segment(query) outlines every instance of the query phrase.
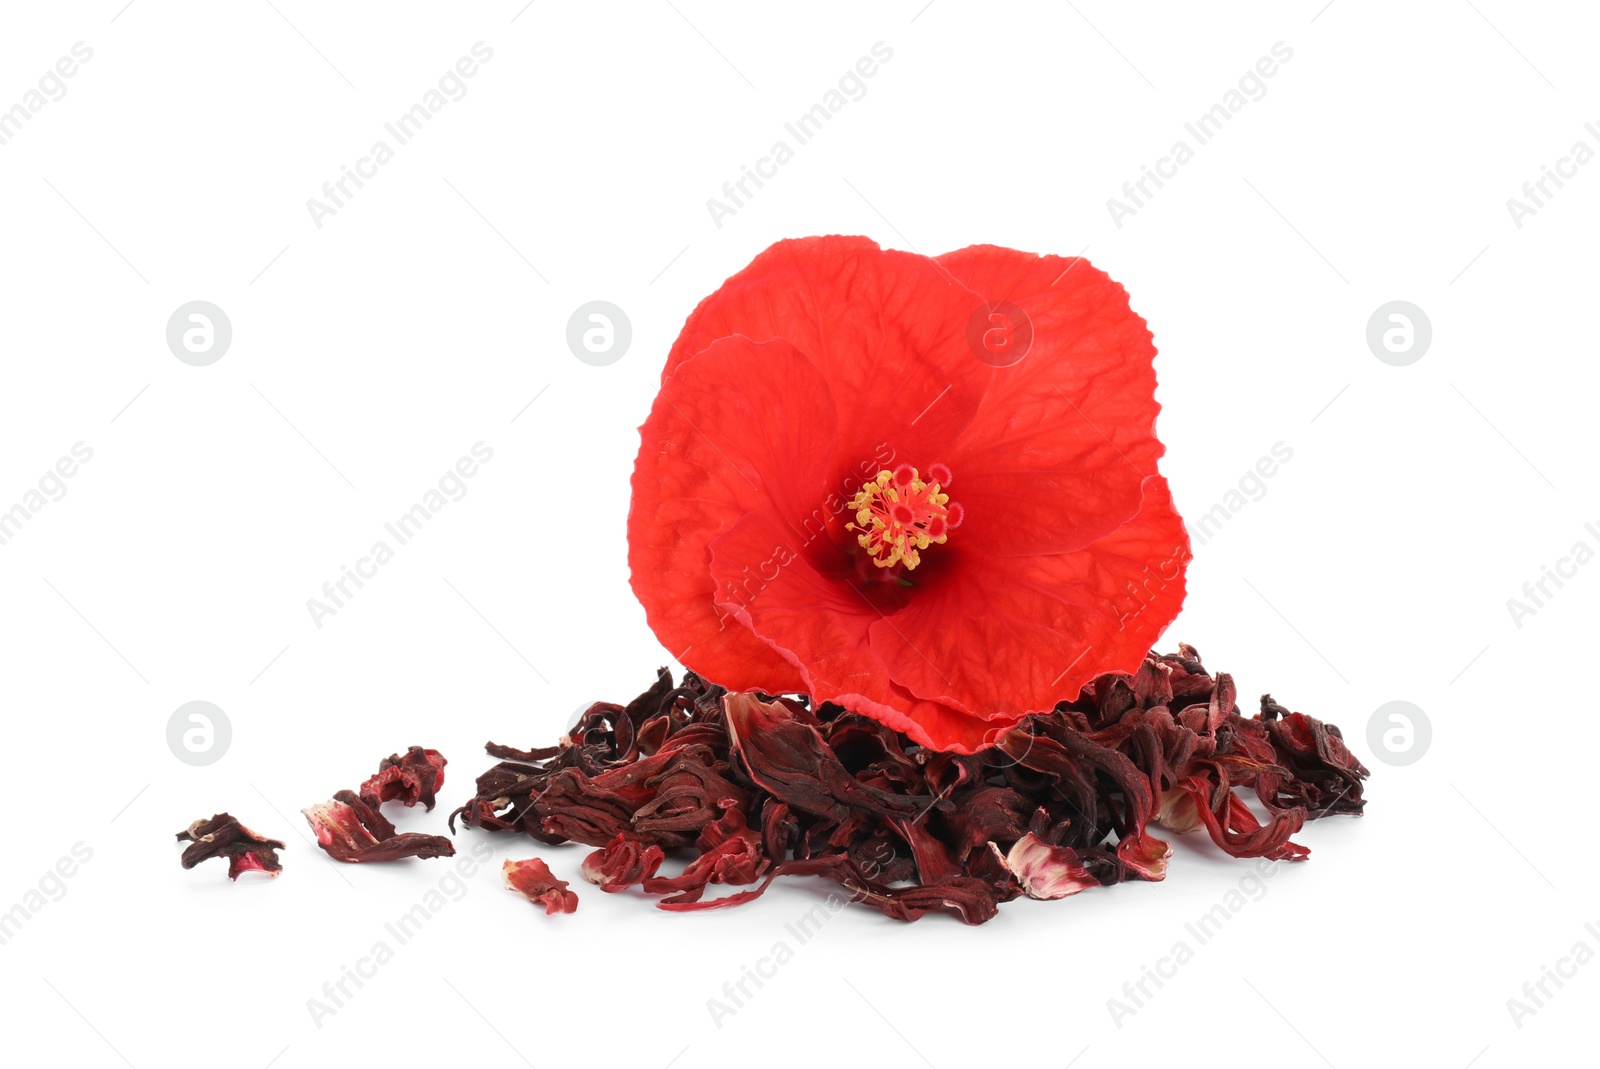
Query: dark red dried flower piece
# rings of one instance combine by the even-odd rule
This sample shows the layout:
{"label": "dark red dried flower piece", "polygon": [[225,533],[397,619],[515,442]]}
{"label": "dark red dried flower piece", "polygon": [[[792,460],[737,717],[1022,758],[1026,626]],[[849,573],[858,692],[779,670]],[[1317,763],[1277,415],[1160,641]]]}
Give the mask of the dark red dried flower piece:
{"label": "dark red dried flower piece", "polygon": [[[1232,856],[1299,860],[1309,852],[1289,839],[1311,818],[1362,811],[1365,769],[1350,753],[1337,729],[1264,698],[1259,716],[1241,716],[1232,677],[1208,674],[1192,646],[1148,657],[1136,672],[1098,676],[1074,701],[1023,721],[987,749],[971,754],[927,750],[876,721],[831,705],[726,692],[690,672],[678,686],[663,669],[652,687],[626,706],[596,702],[557,746],[525,751],[490,743],[489,753],[502,761],[478,778],[476,796],[450,816],[486,830],[523,832],[549,844],[575,840],[598,848],[583,864],[584,877],[609,892],[640,886],[674,912],[722,908],[755,900],[778,876],[820,876],[837,882],[852,898],[905,921],[939,910],[979,924],[1020,894],[1049,899],[1129,879],[1162,880],[1172,848],[1149,828],[1157,820],[1177,834],[1201,828]],[[677,875],[659,875],[666,852],[684,848],[696,854]],[[1254,791],[1269,819],[1260,822],[1239,792]],[[709,887],[756,884],[709,900]]]}
{"label": "dark red dried flower piece", "polygon": [[376,774],[363,783],[359,792],[360,798],[375,810],[383,802],[395,800],[410,808],[421,802],[429,812],[435,807],[437,789],[443,784],[446,760],[438,751],[411,745],[403,757],[397,754],[383,759]]}
{"label": "dark red dried flower piece", "polygon": [[1172,850],[1169,844],[1150,835],[1139,832],[1118,842],[1116,851],[1118,858],[1136,875],[1144,880],[1157,881],[1164,879]]}
{"label": "dark red dried flower piece", "polygon": [[1266,695],[1261,698],[1262,718],[1278,761],[1291,775],[1268,781],[1289,801],[1306,807],[1311,818],[1336,813],[1359,813],[1362,806],[1360,792],[1362,779],[1369,775],[1368,770],[1348,751],[1338,726],[1326,724],[1304,714],[1289,712]]}
{"label": "dark red dried flower piece", "polygon": [[1003,859],[994,843],[988,844],[998,862],[1013,876],[1028,897],[1045,900],[1066,897],[1099,884],[1083,865],[1076,851],[1069,847],[1051,846],[1029,832],[1016,842]]}
{"label": "dark red dried flower piece", "polygon": [[329,801],[302,810],[322,849],[337,861],[354,863],[394,861],[409,857],[426,858],[454,856],[455,851],[450,839],[444,836],[415,833],[397,833],[393,825],[374,808],[352,791],[338,791]]}
{"label": "dark red dried flower piece", "polygon": [[662,902],[663,907],[699,902],[709,883],[749,884],[763,876],[771,863],[763,850],[759,836],[748,826],[737,801],[725,799],[718,804],[724,809],[722,817],[704,826],[697,843],[701,853],[679,876],[646,878],[642,883],[646,893],[675,895]]}
{"label": "dark red dried flower piece", "polygon": [[625,833],[619,833],[611,842],[592,853],[582,864],[581,872],[585,880],[595,884],[608,893],[619,892],[642,882],[654,876],[664,859],[664,853],[659,846],[647,844]]}
{"label": "dark red dried flower piece", "polygon": [[561,749],[560,745],[529,750],[520,750],[491,742],[486,745],[486,753],[501,760],[527,762],[545,760],[558,754]]}
{"label": "dark red dried flower piece", "polygon": [[547,915],[575,912],[578,906],[578,896],[569,890],[569,882],[555,878],[544,861],[538,857],[520,861],[506,860],[503,865],[503,873],[507,887],[521,894],[531,902],[544,907]]}
{"label": "dark red dried flower piece", "polygon": [[201,862],[214,857],[227,857],[229,864],[228,877],[235,881],[245,871],[263,871],[275,878],[282,870],[276,851],[285,848],[285,843],[259,836],[228,813],[219,813],[208,819],[197,820],[186,829],[176,834],[176,840],[192,843],[182,852],[181,863],[184,869],[191,869]]}
{"label": "dark red dried flower piece", "polygon": [[768,703],[749,693],[733,693],[726,696],[727,725],[734,750],[742,757],[749,776],[756,784],[791,807],[837,821],[848,816],[855,807],[884,816],[911,815],[926,808],[932,798],[892,794],[867,786],[851,775],[810,720],[809,713],[778,702]]}

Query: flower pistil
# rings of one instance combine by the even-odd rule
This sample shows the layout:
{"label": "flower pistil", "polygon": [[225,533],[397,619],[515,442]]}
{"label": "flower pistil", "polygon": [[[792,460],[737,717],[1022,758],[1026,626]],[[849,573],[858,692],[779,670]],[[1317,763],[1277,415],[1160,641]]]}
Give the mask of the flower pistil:
{"label": "flower pistil", "polygon": [[885,469],[865,484],[848,504],[856,515],[855,522],[847,524],[847,529],[858,532],[857,541],[880,569],[900,564],[912,571],[921,563],[920,551],[947,541],[949,531],[960,525],[963,514],[961,506],[950,501],[943,489],[950,484],[951,474],[945,466],[938,464],[931,466],[926,482],[914,466],[903,464],[892,470]]}

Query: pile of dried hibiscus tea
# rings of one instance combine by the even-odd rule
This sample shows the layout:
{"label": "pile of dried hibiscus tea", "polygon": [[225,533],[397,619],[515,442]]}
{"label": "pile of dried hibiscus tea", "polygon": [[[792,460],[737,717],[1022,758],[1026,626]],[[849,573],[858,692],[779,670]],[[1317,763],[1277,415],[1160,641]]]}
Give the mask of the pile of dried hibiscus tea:
{"label": "pile of dried hibiscus tea", "polygon": [[[988,749],[969,755],[926,750],[884,725],[830,704],[726,691],[690,673],[678,685],[664,668],[653,686],[626,706],[597,702],[557,746],[523,751],[490,742],[486,751],[501,762],[478,778],[476,797],[450,815],[471,827],[527,834],[548,845],[574,841],[598,848],[582,863],[583,876],[609,893],[640,887],[668,911],[711,909],[753,901],[779,876],[819,876],[838,882],[853,898],[902,921],[945,910],[974,925],[995,917],[999,904],[1024,895],[1047,900],[1130,879],[1162,880],[1172,849],[1148,829],[1152,820],[1179,834],[1201,827],[1232,856],[1300,861],[1310,852],[1290,839],[1309,818],[1362,812],[1365,769],[1346,747],[1338,729],[1263,697],[1258,716],[1241,716],[1230,675],[1209,675],[1193,647],[1181,646],[1177,654],[1149,655],[1137,672],[1102,674],[1074,701],[1023,721]],[[669,853],[691,856],[678,876],[658,874]],[[1236,789],[1252,790],[1268,817],[1264,825]],[[707,899],[711,884],[747,888]]]}

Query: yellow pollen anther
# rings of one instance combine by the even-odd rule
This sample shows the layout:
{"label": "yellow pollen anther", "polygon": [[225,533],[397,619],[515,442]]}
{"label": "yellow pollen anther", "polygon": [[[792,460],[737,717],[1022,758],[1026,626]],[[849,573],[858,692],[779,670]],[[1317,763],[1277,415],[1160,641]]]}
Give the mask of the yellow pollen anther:
{"label": "yellow pollen anther", "polygon": [[[855,512],[855,522],[847,524],[847,529],[858,532],[857,541],[879,568],[888,568],[901,563],[908,570],[914,570],[921,562],[920,551],[947,541],[949,531],[961,521],[961,506],[951,504],[939,481],[925,482],[916,468],[902,464],[897,470],[881,470],[874,480],[868,481],[847,505]],[[946,485],[949,481],[948,471],[941,471]]]}

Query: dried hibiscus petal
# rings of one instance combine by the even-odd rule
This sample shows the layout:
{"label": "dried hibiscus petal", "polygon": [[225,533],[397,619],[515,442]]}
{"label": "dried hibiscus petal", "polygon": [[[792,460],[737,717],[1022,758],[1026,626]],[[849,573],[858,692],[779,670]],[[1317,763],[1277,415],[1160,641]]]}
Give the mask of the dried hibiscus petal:
{"label": "dried hibiscus petal", "polygon": [[1179,834],[1183,834],[1197,829],[1202,824],[1194,794],[1179,788],[1171,788],[1163,794],[1157,819],[1162,825]]}
{"label": "dried hibiscus petal", "polygon": [[395,800],[408,807],[421,803],[430,812],[435,806],[437,789],[444,783],[444,768],[448,761],[436,750],[411,745],[403,757],[396,754],[382,760],[377,773],[364,782],[359,791],[361,799],[375,809],[383,802]]}
{"label": "dried hibiscus petal", "polygon": [[191,843],[180,856],[183,869],[192,869],[202,861],[215,857],[226,857],[229,862],[228,878],[235,880],[244,871],[263,871],[274,878],[283,871],[276,851],[285,848],[285,843],[259,836],[228,813],[219,813],[208,819],[197,820],[185,830],[176,834],[176,840]]}
{"label": "dried hibiscus petal", "polygon": [[916,814],[932,799],[915,796],[897,795],[869,787],[851,775],[815,727],[805,722],[793,709],[780,702],[764,702],[750,693],[733,693],[725,698],[728,726],[734,750],[739,753],[753,782],[794,808],[839,821],[854,808],[864,808],[884,816]]}
{"label": "dried hibiscus petal", "polygon": [[[1003,860],[1004,867],[1012,873],[1028,897],[1045,900],[1063,898],[1100,884],[1082,864],[1076,851],[1068,847],[1051,846],[1028,832],[1014,844]],[[998,855],[998,848],[991,842],[990,847]]]}
{"label": "dried hibiscus petal", "polygon": [[392,861],[410,857],[428,858],[454,855],[454,846],[447,837],[417,833],[397,833],[393,825],[376,810],[352,791],[339,791],[328,801],[302,810],[322,849],[337,861],[352,863]]}
{"label": "dried hibiscus petal", "polygon": [[[477,795],[452,814],[474,828],[527,834],[550,845],[572,840],[597,848],[583,863],[583,877],[610,892],[638,886],[671,912],[721,909],[753,901],[779,877],[821,877],[835,882],[854,900],[902,921],[941,911],[980,924],[1015,897],[1057,898],[1131,879],[1162,880],[1172,851],[1149,827],[1157,821],[1179,833],[1203,827],[1223,850],[1237,857],[1299,860],[1309,852],[1290,838],[1314,817],[1362,812],[1365,770],[1335,728],[1264,698],[1259,715],[1244,717],[1230,676],[1208,674],[1192,646],[1147,657],[1136,672],[1099,675],[1072,701],[1026,718],[974,753],[932,751],[891,727],[833,704],[722,689],[691,672],[676,684],[668,671],[630,704],[594,703],[556,746],[523,750],[490,743],[488,752],[500,762],[477,779]],[[565,885],[544,884],[543,863],[525,881],[565,906]],[[677,875],[660,873],[666,855],[674,851],[693,852]],[[1264,823],[1244,800],[1253,791],[1267,813]],[[712,885],[754,885],[712,898]]]}
{"label": "dried hibiscus petal", "polygon": [[581,873],[585,880],[595,884],[608,893],[619,892],[642,882],[654,876],[664,859],[664,853],[659,846],[646,844],[641,840],[624,833],[619,833],[607,845],[594,851],[582,864]]}
{"label": "dried hibiscus petal", "polygon": [[1164,879],[1172,851],[1171,846],[1164,841],[1141,832],[1118,843],[1116,853],[1120,860],[1139,877],[1147,880],[1158,881]]}
{"label": "dried hibiscus petal", "polygon": [[578,906],[578,896],[569,890],[569,883],[554,877],[542,859],[532,858],[522,861],[506,860],[503,865],[503,873],[507,887],[522,895],[535,905],[544,906],[547,915],[575,912]]}
{"label": "dried hibiscus petal", "polygon": [[763,876],[771,864],[763,850],[760,838],[747,824],[742,812],[731,798],[719,802],[724,815],[703,827],[697,843],[701,853],[679,876],[646,878],[642,883],[646,893],[674,895],[663,901],[663,906],[698,902],[710,883],[749,884]]}

